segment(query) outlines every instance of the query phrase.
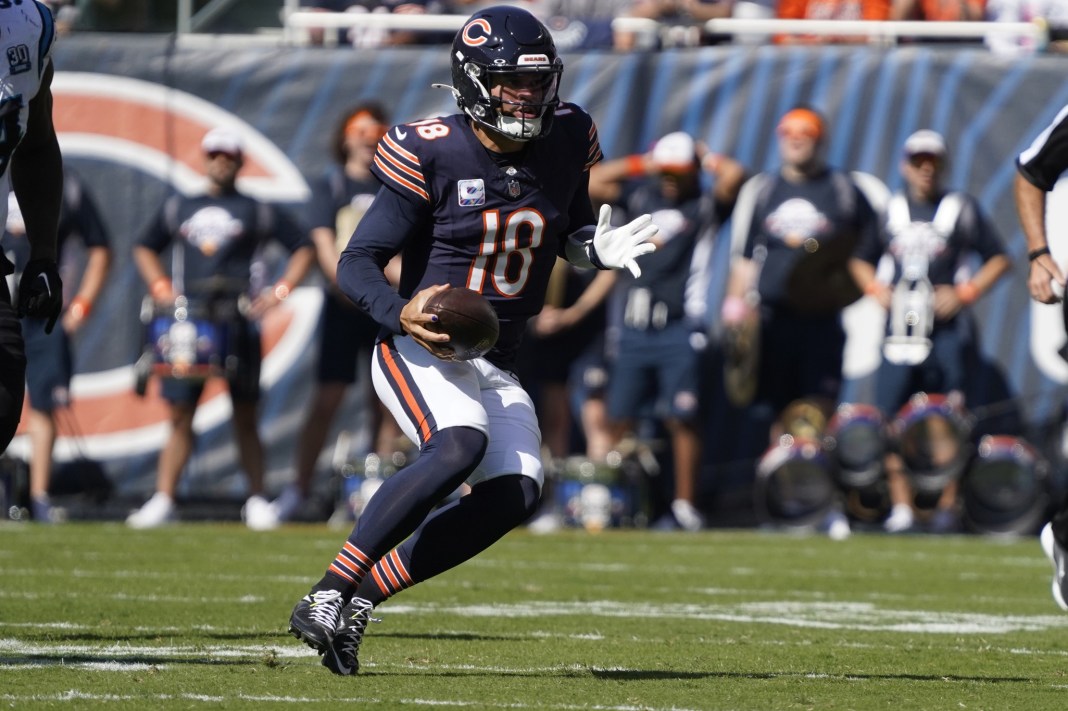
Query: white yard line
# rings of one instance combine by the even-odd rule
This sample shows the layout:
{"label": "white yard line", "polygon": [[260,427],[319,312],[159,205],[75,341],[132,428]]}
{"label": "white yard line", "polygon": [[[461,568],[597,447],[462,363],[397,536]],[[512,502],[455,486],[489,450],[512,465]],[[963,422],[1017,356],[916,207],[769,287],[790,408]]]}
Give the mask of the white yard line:
{"label": "white yard line", "polygon": [[[431,603],[411,604],[390,603],[379,608],[382,615],[453,615],[461,617],[507,617],[512,619],[562,616],[647,619],[682,619],[688,621],[716,621],[748,624],[761,623],[803,628],[934,634],[1001,634],[1019,631],[1030,632],[1068,628],[1068,615],[1000,615],[980,613],[914,610],[880,606],[868,601],[761,600],[730,603],[655,604],[647,602],[621,602],[610,600],[571,602],[551,602],[532,600],[508,604],[444,605]],[[251,604],[267,602],[269,598],[251,595],[210,597],[171,595],[133,595],[114,593],[101,598],[119,601],[178,604]],[[36,599],[36,594],[4,591],[0,596]]]}
{"label": "white yard line", "polygon": [[479,700],[457,700],[405,698],[401,699],[381,699],[370,697],[352,697],[348,698],[235,694],[231,696],[210,696],[202,694],[158,694],[136,695],[98,694],[70,690],[55,694],[27,695],[0,694],[0,701],[21,702],[67,702],[90,701],[110,702],[131,701],[186,701],[210,704],[221,704],[238,701],[246,702],[307,705],[316,704],[324,706],[351,703],[361,707],[382,705],[394,708],[399,705],[456,708],[499,709],[556,709],[560,711],[697,711],[686,707],[660,707],[647,705],[557,704],[539,702],[535,704],[513,703],[502,704]]}

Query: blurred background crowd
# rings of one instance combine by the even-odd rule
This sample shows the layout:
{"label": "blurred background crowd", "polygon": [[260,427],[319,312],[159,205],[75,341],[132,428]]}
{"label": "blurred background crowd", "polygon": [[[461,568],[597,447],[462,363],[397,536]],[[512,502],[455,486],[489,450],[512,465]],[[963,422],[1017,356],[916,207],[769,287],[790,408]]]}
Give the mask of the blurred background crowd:
{"label": "blurred background crowd", "polygon": [[[546,308],[530,325],[520,378],[537,399],[549,482],[533,530],[642,526],[693,531],[720,525],[781,525],[845,538],[852,530],[1012,533],[1036,532],[1063,488],[1059,449],[1022,417],[1007,378],[981,345],[983,328],[973,308],[1010,273],[1023,244],[954,171],[960,137],[930,130],[919,120],[880,141],[886,166],[854,165],[838,147],[849,139],[840,114],[831,116],[798,100],[768,115],[757,156],[710,131],[659,129],[593,168],[590,198],[615,205],[618,219],[648,211],[656,215],[664,243],[640,279],[557,266]],[[332,286],[337,254],[377,187],[368,170],[376,142],[391,123],[417,120],[398,89],[367,90],[375,100],[334,105],[305,194],[262,202],[280,204],[262,238],[283,243],[291,257],[247,255],[252,280],[238,288],[213,280],[204,290],[257,301],[255,335],[276,346],[271,314],[296,307],[308,289],[323,294],[297,348],[313,352],[316,363],[289,392],[286,406],[260,406],[294,434],[283,463],[262,460],[277,430],[257,431],[256,388],[237,385],[233,367],[181,373],[155,343],[175,319],[174,259],[159,221],[114,214],[108,204],[121,184],[78,179],[90,147],[70,162],[67,230],[73,244],[65,331],[71,338],[67,370],[79,374],[79,347],[106,338],[98,304],[118,288],[146,299],[136,329],[145,333],[136,389],[143,402],[159,403],[161,373],[193,383],[192,408],[171,409],[168,422],[182,436],[146,454],[156,481],[125,487],[119,464],[95,462],[80,435],[68,382],[30,392],[30,413],[0,472],[8,516],[41,521],[114,517],[145,501],[126,521],[135,527],[238,514],[253,528],[270,528],[286,521],[352,520],[383,478],[418,455],[368,395],[362,361],[373,334]],[[888,44],[1003,54],[1059,53],[1058,30],[1068,26],[1066,3],[1034,1],[802,0],[550,0],[522,3],[546,20],[564,51],[684,50],[712,45],[888,45],[884,36],[710,30],[709,20],[817,19],[1035,24],[1039,35],[893,36]],[[468,16],[475,3],[443,2],[59,0],[50,2],[62,32],[93,38],[115,53],[129,34],[174,33],[186,21],[196,33],[255,37],[277,44],[291,13],[306,10],[347,16],[342,24],[299,24],[298,45],[364,53],[375,48],[443,48],[454,31],[431,25],[359,22],[357,15]],[[262,135],[236,124],[217,134],[209,123],[187,135],[190,169],[211,179],[257,180],[263,173]],[[212,467],[195,415],[197,398],[222,378],[245,394],[233,403],[234,432],[211,435],[242,450],[232,467],[244,473],[222,489],[182,475],[183,468]],[[871,362],[868,386],[851,387],[848,372],[859,356]],[[154,216],[172,186],[162,186],[139,210]],[[814,235],[843,235],[836,249],[816,249]],[[2,245],[10,250],[19,233],[16,210]],[[241,92],[223,78],[219,105]],[[63,437],[73,443],[53,462],[52,449]],[[163,260],[145,271],[146,245]],[[594,108],[593,117],[608,126],[616,117]]]}
{"label": "blurred background crowd", "polygon": [[[707,21],[727,19],[748,20],[780,19],[1020,23],[1037,23],[1043,27],[1044,42],[1027,36],[996,35],[972,40],[985,42],[993,51],[1016,54],[1040,51],[1066,51],[1062,35],[1068,32],[1068,5],[1058,0],[521,0],[517,3],[534,13],[552,29],[560,50],[601,48],[630,49],[707,45],[727,42],[822,43],[864,43],[870,37],[820,34],[716,31]],[[216,33],[245,33],[276,34],[286,23],[286,16],[295,11],[351,14],[350,26],[304,27],[299,40],[313,44],[372,47],[450,42],[452,31],[425,31],[418,23],[361,23],[360,14],[416,16],[453,15],[461,19],[480,7],[500,3],[484,0],[360,0],[286,0],[282,3],[251,0],[48,0],[61,31],[168,32],[179,29],[183,10],[197,31]],[[938,42],[966,42],[947,29]],[[908,42],[917,40],[903,31],[895,41]]]}

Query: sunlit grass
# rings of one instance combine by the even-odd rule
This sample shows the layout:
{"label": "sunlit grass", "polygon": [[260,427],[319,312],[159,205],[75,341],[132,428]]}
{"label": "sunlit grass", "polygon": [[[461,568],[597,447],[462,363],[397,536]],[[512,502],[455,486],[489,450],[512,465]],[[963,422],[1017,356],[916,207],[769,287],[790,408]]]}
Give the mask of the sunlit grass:
{"label": "sunlit grass", "polygon": [[137,533],[118,525],[81,523],[54,527],[0,526],[0,703],[16,708],[251,708],[345,704],[353,708],[441,707],[483,709],[1063,709],[1068,691],[1068,618],[1050,600],[1048,564],[1034,539],[999,541],[984,538],[860,535],[843,542],[754,531],[715,531],[698,534],[610,531],[597,535],[568,531],[540,537],[519,530],[470,563],[407,591],[379,608],[364,644],[360,677],[336,678],[320,666],[316,654],[285,633],[290,607],[324,571],[345,534],[311,525],[258,534],[236,525],[189,524]]}

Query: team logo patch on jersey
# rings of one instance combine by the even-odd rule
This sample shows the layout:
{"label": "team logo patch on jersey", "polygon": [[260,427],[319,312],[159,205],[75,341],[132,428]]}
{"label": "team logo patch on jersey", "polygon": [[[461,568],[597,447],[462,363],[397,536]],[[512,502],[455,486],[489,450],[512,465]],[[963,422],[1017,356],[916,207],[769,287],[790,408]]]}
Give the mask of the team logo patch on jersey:
{"label": "team logo patch on jersey", "polygon": [[473,207],[485,205],[486,198],[484,183],[482,179],[458,180],[458,199],[460,207]]}

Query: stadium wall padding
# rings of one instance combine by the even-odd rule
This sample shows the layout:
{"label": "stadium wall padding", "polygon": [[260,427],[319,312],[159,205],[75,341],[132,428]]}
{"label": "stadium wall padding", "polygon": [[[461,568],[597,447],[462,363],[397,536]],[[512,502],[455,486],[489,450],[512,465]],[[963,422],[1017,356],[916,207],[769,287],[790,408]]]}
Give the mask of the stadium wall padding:
{"label": "stadium wall padding", "polygon": [[[1030,428],[1058,420],[1063,400],[1062,382],[1037,368],[1030,346],[1031,306],[1027,297],[1025,248],[1012,205],[1013,159],[1068,100],[1063,57],[1001,58],[980,49],[904,45],[898,48],[726,46],[651,53],[593,52],[567,55],[562,96],[586,108],[598,123],[604,154],[613,157],[644,150],[659,136],[681,128],[702,140],[714,151],[729,153],[754,170],[772,169],[777,163],[774,128],[778,116],[797,103],[810,103],[830,117],[829,160],[836,165],[873,174],[893,190],[901,186],[898,149],[910,131],[925,127],[943,132],[950,146],[949,185],[976,194],[1000,230],[1015,262],[1013,272],[977,306],[983,350],[1004,391],[989,400],[1018,402]],[[68,78],[56,98],[57,122],[68,163],[86,179],[110,229],[115,250],[112,277],[89,327],[79,340],[75,398],[91,399],[96,381],[108,376],[122,383],[143,342],[137,313],[144,290],[129,257],[131,245],[184,169],[194,170],[198,127],[221,115],[244,123],[309,180],[323,172],[329,162],[335,121],[352,105],[371,99],[383,103],[397,123],[454,111],[451,93],[429,85],[450,82],[448,54],[445,46],[366,50],[229,46],[223,37],[206,47],[175,44],[170,37],[87,35],[63,37],[54,55],[59,78]],[[156,455],[164,433],[159,403],[124,400],[100,404],[98,417],[75,405],[83,450],[104,461],[123,493],[146,493],[152,489]],[[294,442],[313,383],[314,339],[292,350],[264,399],[262,429],[268,450],[271,489],[288,480]],[[240,496],[242,487],[226,416],[197,421],[202,434],[182,489],[185,495]],[[152,112],[126,110],[142,98],[129,91],[99,105],[71,102],[80,85],[91,94],[100,76],[146,86],[163,99]],[[711,403],[709,477],[715,477],[717,464],[734,460],[733,438],[721,436],[725,405]],[[266,191],[299,210],[299,180],[282,176],[265,149]],[[141,446],[123,449],[122,425],[107,422],[150,412],[154,426],[139,429]],[[357,429],[363,420],[354,396],[334,429]],[[715,254],[716,287],[722,288],[727,262],[723,238]],[[162,171],[145,168],[161,150],[175,161]],[[847,386],[849,396],[862,394],[867,386],[861,377]],[[141,147],[141,135],[162,135],[162,144]],[[65,437],[59,458],[72,456],[77,447]]]}

